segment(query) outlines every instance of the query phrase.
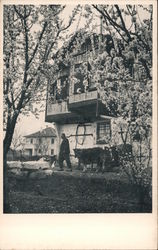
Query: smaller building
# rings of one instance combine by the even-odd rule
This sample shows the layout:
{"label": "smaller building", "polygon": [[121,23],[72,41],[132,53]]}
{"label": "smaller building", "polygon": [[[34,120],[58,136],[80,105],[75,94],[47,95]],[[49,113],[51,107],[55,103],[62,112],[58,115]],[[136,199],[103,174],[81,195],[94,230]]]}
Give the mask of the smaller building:
{"label": "smaller building", "polygon": [[25,138],[24,151],[25,155],[33,156],[44,155],[56,155],[56,148],[57,138],[56,133],[54,129],[50,127],[46,127],[46,128],[42,130],[32,134],[26,135]]}

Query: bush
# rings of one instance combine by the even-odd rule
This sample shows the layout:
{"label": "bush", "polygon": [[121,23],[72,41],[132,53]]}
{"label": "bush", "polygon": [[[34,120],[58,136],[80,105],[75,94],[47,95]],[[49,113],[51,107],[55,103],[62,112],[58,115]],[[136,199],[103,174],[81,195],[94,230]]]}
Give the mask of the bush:
{"label": "bush", "polygon": [[119,158],[120,162],[120,165],[123,172],[126,173],[127,176],[130,182],[134,187],[135,185],[135,189],[138,194],[140,203],[143,207],[146,202],[146,200],[151,200],[152,196],[152,168],[148,163],[147,165],[145,160],[140,160],[136,154],[135,154],[132,149],[130,153],[130,151],[122,154],[121,153]]}

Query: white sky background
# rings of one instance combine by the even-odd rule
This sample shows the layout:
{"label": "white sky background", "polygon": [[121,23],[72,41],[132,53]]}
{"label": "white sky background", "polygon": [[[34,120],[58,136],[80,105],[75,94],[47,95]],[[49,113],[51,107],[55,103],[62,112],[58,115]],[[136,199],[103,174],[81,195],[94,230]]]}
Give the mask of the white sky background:
{"label": "white sky background", "polygon": [[[46,127],[46,125],[53,127],[53,124],[51,123],[45,123],[45,112],[41,112],[39,115],[39,119],[35,118],[35,117],[31,112],[29,116],[25,116],[21,115],[20,118],[19,122],[17,124],[16,128],[19,132],[20,134],[25,135],[36,132],[37,131],[41,129]],[[86,21],[86,19],[82,17],[81,18],[79,17],[80,13],[79,13],[76,19],[76,20],[69,29],[67,34],[70,34],[76,31],[76,29],[84,28]],[[74,9],[75,5],[67,5],[67,6],[63,12],[62,17],[64,18],[64,22],[67,23],[69,19],[69,15],[70,17],[73,9]],[[100,28],[100,21],[99,16],[97,12],[93,12],[97,14],[96,18],[94,18],[90,28],[94,25],[97,24],[97,30],[95,30],[95,32],[99,32]],[[146,18],[148,18],[149,13],[141,8],[139,8],[139,17],[141,21]],[[126,21],[126,25],[128,25],[128,21],[126,18],[125,23]],[[105,29],[103,30],[104,34],[106,32]],[[59,47],[60,46],[63,44],[59,43]],[[144,7],[148,7],[146,6],[144,5]],[[122,7],[124,6],[119,6]]]}

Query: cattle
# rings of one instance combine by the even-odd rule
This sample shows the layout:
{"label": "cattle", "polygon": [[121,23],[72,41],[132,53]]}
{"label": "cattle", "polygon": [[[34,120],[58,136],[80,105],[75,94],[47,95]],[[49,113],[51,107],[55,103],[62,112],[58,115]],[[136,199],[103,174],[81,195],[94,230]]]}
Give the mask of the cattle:
{"label": "cattle", "polygon": [[111,153],[109,148],[107,148],[107,147],[103,149],[99,147],[94,147],[96,148],[80,149],[74,149],[75,157],[78,158],[78,168],[81,169],[81,165],[83,165],[83,172],[86,172],[87,170],[87,165],[90,164],[91,164],[91,170],[93,170],[93,166],[94,162],[97,166],[96,172],[103,171],[110,167],[111,159]]}

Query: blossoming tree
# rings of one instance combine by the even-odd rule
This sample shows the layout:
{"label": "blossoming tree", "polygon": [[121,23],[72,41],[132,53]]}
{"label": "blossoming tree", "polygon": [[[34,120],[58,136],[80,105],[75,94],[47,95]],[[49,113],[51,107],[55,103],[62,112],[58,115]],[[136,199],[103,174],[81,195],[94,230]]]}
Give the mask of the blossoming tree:
{"label": "blossoming tree", "polygon": [[[40,102],[46,87],[45,76],[47,67],[47,63],[51,61],[51,52],[57,48],[58,41],[62,38],[62,34],[71,26],[80,6],[75,6],[69,19],[65,24],[60,16],[66,6],[64,5],[43,5],[39,6],[29,5],[4,5],[3,26],[4,33],[3,48],[4,57],[3,58],[4,62],[3,81],[4,123],[4,130],[5,134],[3,143],[4,147],[4,180],[7,179],[6,157],[11,145],[15,127],[20,114],[26,114],[30,111],[31,103]],[[8,186],[4,184],[4,193],[6,194],[5,189]],[[6,198],[4,201],[4,210],[6,207]],[[6,195],[4,195],[5,199]]]}
{"label": "blossoming tree", "polygon": [[[93,79],[100,95],[110,112],[116,119],[114,129],[116,134],[121,136],[123,147],[123,153],[120,158],[120,164],[128,176],[130,181],[140,188],[140,202],[144,202],[145,194],[151,190],[151,149],[152,115],[152,25],[152,17],[153,13],[152,9],[152,5],[147,6],[137,5],[127,5],[123,6],[115,5],[85,5],[85,12],[83,15],[89,18],[89,23],[98,12],[101,19],[101,33],[98,40],[99,48],[97,54],[94,39],[94,30],[85,32],[85,28],[76,34],[76,39],[73,45],[74,51],[79,51],[87,38],[91,36],[91,41],[92,51],[91,56],[87,58],[87,62],[82,64],[79,68],[74,71],[74,75],[71,76],[71,80],[77,82],[76,74],[80,74],[84,77],[83,82],[86,91],[88,79]],[[59,51],[58,60],[68,64],[71,60],[71,53],[67,56],[67,52]],[[109,146],[115,146],[118,141],[112,141]],[[129,143],[132,147],[129,153]],[[89,63],[90,69],[87,68]]]}

